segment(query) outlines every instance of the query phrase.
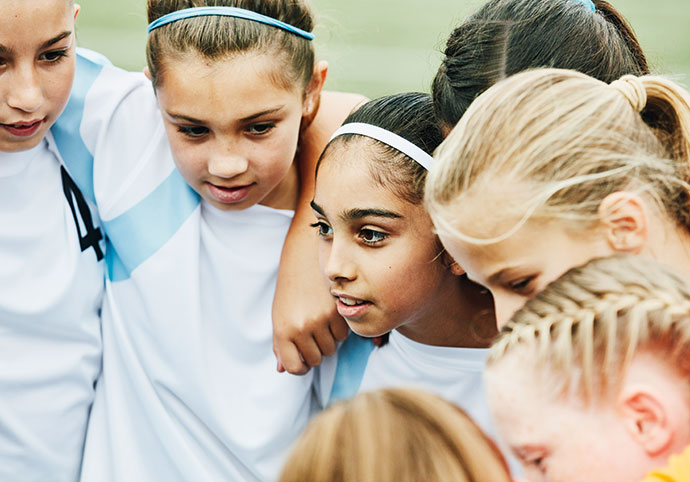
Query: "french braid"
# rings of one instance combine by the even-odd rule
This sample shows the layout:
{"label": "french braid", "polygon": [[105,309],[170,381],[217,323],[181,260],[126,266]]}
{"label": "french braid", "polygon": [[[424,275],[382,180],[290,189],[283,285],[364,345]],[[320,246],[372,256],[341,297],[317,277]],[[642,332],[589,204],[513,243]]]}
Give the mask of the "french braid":
{"label": "french braid", "polygon": [[570,270],[522,308],[503,329],[491,348],[488,364],[495,363],[517,347],[524,346],[536,353],[539,364],[548,364],[550,369],[565,375],[561,389],[577,389],[588,400],[616,389],[623,373],[634,355],[644,349],[658,350],[668,362],[690,378],[690,288],[684,280],[654,261],[628,255],[618,255],[613,257],[596,259],[583,266]]}

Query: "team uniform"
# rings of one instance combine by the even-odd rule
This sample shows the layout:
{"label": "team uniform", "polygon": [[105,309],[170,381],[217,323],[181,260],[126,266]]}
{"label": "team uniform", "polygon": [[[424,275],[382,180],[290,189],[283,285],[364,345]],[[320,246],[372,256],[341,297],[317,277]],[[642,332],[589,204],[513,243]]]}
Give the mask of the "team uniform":
{"label": "team uniform", "polygon": [[434,393],[461,407],[488,433],[494,433],[486,401],[482,376],[488,349],[444,347],[421,344],[406,337],[395,330],[390,333],[388,344],[376,349],[370,340],[351,335],[339,348],[337,355],[326,360],[320,368],[317,383],[319,397],[326,407],[339,400],[352,397],[359,392],[392,387],[406,387],[426,390]]}
{"label": "team uniform", "polygon": [[[496,440],[496,434],[487,405],[483,380],[483,371],[489,350],[481,348],[463,348],[426,345],[413,341],[395,330],[390,333],[388,343],[378,348],[368,339],[352,334],[338,349],[336,355],[325,359],[321,366],[316,369],[315,392],[322,406],[326,407],[340,400],[350,398],[357,393],[385,388],[411,388],[425,390],[438,395],[463,409],[487,435]],[[518,462],[504,450],[512,475],[519,475],[523,472]]]}
{"label": "team uniform", "polygon": [[[64,130],[48,133],[36,148],[18,153],[0,153],[0,303],[0,480],[17,482],[74,481],[78,479],[89,411],[94,397],[94,385],[101,368],[100,310],[104,288],[104,239],[94,207],[76,186],[68,165],[91,162],[75,149],[60,151],[54,142],[58,137],[66,141]],[[68,116],[75,106],[70,102],[65,111]]]}
{"label": "team uniform", "polygon": [[82,481],[263,481],[276,479],[288,450],[317,406],[312,391],[312,376],[299,377],[277,373],[273,354],[271,308],[282,245],[292,218],[292,212],[257,205],[239,212],[221,211],[201,200],[176,171],[151,85],[142,76],[104,67],[85,93],[81,136],[95,160],[90,180],[107,238],[107,282],[102,314],[103,336],[103,375],[98,384],[86,442]]}

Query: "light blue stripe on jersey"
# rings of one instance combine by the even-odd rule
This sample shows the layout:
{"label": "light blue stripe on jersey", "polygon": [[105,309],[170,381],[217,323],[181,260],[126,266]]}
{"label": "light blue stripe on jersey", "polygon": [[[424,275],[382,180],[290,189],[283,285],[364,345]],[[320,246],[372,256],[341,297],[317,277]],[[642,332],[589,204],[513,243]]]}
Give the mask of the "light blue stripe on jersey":
{"label": "light blue stripe on jersey", "polygon": [[[76,62],[76,70],[74,82],[68,103],[65,109],[51,129],[58,150],[70,174],[85,197],[95,204],[93,181],[93,157],[84,143],[80,133],[80,128],[83,117],[86,96],[104,66],[83,56],[82,52],[78,52]],[[107,58],[101,56],[102,60]]]}
{"label": "light blue stripe on jersey", "polygon": [[370,354],[375,348],[371,339],[361,337],[353,333],[351,333],[343,344],[339,347],[336,371],[330,395],[327,405],[329,405],[340,400],[350,398],[356,394],[361,384]]}
{"label": "light blue stripe on jersey", "polygon": [[109,280],[114,281],[121,281],[129,278],[133,270],[145,261],[169,241],[200,203],[199,195],[189,186],[176,169],[173,169],[169,177],[144,199],[123,214],[103,224],[107,234],[106,257]]}

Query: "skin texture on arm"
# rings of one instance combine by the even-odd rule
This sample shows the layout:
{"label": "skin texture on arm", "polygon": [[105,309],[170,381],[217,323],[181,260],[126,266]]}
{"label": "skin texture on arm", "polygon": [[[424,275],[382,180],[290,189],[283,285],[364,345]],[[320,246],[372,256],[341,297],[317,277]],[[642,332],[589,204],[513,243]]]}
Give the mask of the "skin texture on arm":
{"label": "skin texture on arm", "polygon": [[311,225],[315,220],[310,204],[313,199],[316,163],[332,134],[341,124],[350,112],[368,99],[360,95],[335,92],[322,92],[320,99],[320,105],[316,106],[313,119],[306,119],[300,139],[300,146],[297,157],[300,179],[300,193],[297,207],[282,252],[273,307],[273,347],[278,363],[278,370],[296,374],[305,374],[311,367],[320,365],[323,356],[329,356],[336,351],[336,342],[344,340],[349,332],[346,322],[337,312],[334,300],[329,292],[318,263],[317,236]]}

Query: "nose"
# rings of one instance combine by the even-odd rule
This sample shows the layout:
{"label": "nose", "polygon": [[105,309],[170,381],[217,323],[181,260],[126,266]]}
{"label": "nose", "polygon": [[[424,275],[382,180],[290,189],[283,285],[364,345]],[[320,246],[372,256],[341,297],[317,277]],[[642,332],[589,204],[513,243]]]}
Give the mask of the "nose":
{"label": "nose", "polygon": [[356,279],[356,267],[348,248],[345,243],[342,243],[335,239],[331,242],[330,250],[326,253],[324,253],[327,257],[324,269],[324,273],[328,278],[332,282],[345,280],[350,281]]}
{"label": "nose", "polygon": [[209,160],[208,170],[211,175],[221,178],[229,179],[235,177],[244,173],[248,170],[249,164],[247,157],[240,152],[237,145],[232,142],[223,142],[215,146]]}
{"label": "nose", "polygon": [[7,98],[7,102],[10,107],[29,113],[33,113],[39,109],[43,103],[44,99],[39,77],[33,65],[27,65],[19,64],[8,77],[9,87]]}
{"label": "nose", "polygon": [[496,321],[498,329],[501,330],[510,320],[513,314],[521,308],[528,299],[520,296],[509,296],[498,294],[494,294],[494,301]]}

